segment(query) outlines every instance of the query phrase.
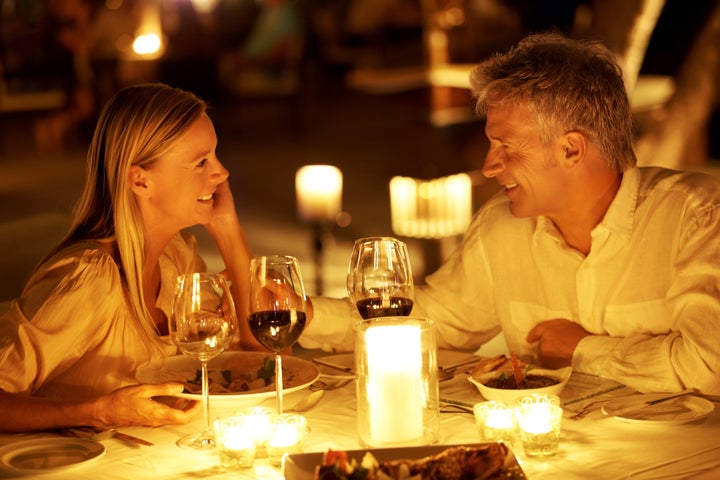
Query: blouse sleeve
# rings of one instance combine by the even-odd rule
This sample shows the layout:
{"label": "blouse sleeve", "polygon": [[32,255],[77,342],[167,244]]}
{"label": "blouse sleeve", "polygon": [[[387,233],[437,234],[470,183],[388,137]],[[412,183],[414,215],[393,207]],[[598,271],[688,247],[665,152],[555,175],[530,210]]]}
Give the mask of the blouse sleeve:
{"label": "blouse sleeve", "polygon": [[13,301],[10,310],[0,317],[0,388],[6,391],[18,393],[32,393],[46,382],[58,376],[95,347],[108,333],[109,323],[103,319],[116,317],[118,309],[125,308],[125,296],[118,268],[110,256],[101,248],[90,248],[85,244],[64,251],[34,273],[19,299]]}

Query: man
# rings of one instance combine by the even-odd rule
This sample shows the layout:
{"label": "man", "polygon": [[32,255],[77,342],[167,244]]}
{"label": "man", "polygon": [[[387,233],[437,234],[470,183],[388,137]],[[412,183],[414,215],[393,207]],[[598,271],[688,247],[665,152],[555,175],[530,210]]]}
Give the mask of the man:
{"label": "man", "polygon": [[[474,350],[503,329],[509,349],[527,361],[553,368],[569,365],[579,371],[614,379],[642,391],[677,391],[691,386],[706,394],[720,394],[720,206],[720,183],[711,176],[653,168],[637,168],[633,145],[632,116],[621,72],[611,53],[599,44],[572,41],[554,33],[528,36],[508,53],[492,57],[475,68],[471,78],[477,113],[486,118],[486,132],[490,145],[482,172],[505,188],[477,212],[459,249],[416,291],[414,315],[428,317],[437,321],[439,347]],[[300,341],[305,347],[347,347],[352,336],[350,322],[342,324],[338,318],[350,318],[351,307],[338,300],[314,299],[315,318]]]}

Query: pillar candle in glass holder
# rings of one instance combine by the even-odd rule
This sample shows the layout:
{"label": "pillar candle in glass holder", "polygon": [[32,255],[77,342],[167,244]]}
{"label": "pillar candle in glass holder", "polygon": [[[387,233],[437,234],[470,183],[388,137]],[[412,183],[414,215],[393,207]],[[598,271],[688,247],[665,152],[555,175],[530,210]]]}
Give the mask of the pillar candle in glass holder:
{"label": "pillar candle in glass holder", "polygon": [[489,441],[503,441],[511,445],[514,442],[516,430],[515,413],[515,408],[498,401],[487,401],[478,403],[474,405],[474,414],[479,433],[484,440]]}
{"label": "pillar candle in glass holder", "polygon": [[361,443],[366,446],[375,447],[398,445],[427,444],[436,441],[438,425],[438,390],[434,322],[429,320],[408,317],[382,317],[363,321],[356,325],[356,367],[358,374],[358,429]]}
{"label": "pillar candle in glass holder", "polygon": [[518,425],[525,454],[529,456],[547,456],[557,454],[562,418],[562,410],[559,399],[556,395],[535,394],[523,397],[519,400],[516,412]]}
{"label": "pillar candle in glass holder", "polygon": [[296,173],[296,191],[297,213],[301,220],[313,223],[331,223],[336,221],[337,214],[341,213],[342,197],[342,173],[337,167],[329,165],[307,165],[299,169]]}

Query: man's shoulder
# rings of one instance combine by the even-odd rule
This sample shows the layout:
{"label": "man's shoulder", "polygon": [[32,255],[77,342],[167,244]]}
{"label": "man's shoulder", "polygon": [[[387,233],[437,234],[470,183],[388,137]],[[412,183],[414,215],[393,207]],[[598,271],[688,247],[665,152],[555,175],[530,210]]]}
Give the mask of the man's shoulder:
{"label": "man's shoulder", "polygon": [[701,171],[679,170],[674,170],[661,167],[639,167],[640,183],[639,190],[640,196],[661,195],[670,195],[674,194],[681,195],[688,201],[706,204],[720,204],[720,173],[716,174]]}

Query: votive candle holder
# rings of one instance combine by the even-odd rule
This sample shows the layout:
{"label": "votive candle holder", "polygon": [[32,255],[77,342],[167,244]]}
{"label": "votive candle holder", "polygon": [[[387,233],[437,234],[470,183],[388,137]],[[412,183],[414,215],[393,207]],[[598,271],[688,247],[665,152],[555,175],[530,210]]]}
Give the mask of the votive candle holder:
{"label": "votive candle holder", "polygon": [[274,465],[280,465],[284,456],[288,454],[298,453],[302,452],[305,438],[308,432],[308,427],[306,418],[302,415],[298,414],[279,414],[274,417],[266,444],[266,449],[269,462]]}
{"label": "votive candle holder", "polygon": [[536,457],[555,455],[558,450],[562,419],[562,410],[558,396],[545,394],[533,394],[519,399],[516,410],[517,423],[524,451],[527,456]]}
{"label": "votive candle holder", "polygon": [[486,401],[477,403],[473,407],[475,420],[479,433],[483,440],[491,442],[502,441],[511,445],[514,443],[516,436],[516,430],[515,407],[499,401]]}
{"label": "votive candle holder", "polygon": [[252,430],[247,421],[247,416],[243,415],[237,415],[229,417],[221,418],[216,419],[213,424],[216,446],[220,459],[221,466],[228,469],[249,468],[253,466],[255,458],[256,448]]}

